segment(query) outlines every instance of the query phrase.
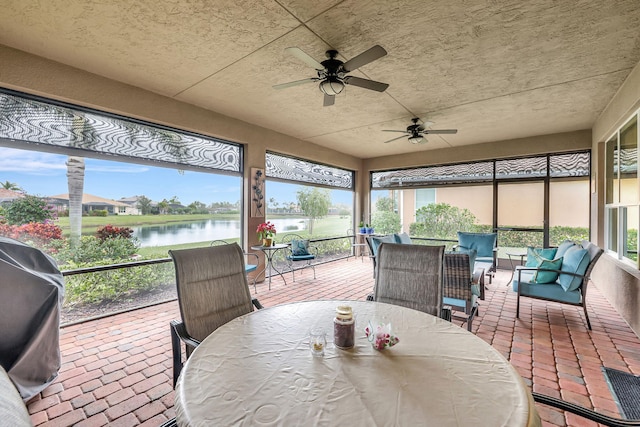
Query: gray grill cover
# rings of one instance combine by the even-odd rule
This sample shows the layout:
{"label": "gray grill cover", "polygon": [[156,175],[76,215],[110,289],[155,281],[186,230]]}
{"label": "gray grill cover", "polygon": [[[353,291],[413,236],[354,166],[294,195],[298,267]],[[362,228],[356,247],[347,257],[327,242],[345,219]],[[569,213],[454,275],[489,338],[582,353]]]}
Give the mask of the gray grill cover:
{"label": "gray grill cover", "polygon": [[60,366],[59,331],[60,311],[64,294],[63,278],[53,258],[41,251],[10,238],[0,237],[0,364],[6,371],[25,401],[37,394],[46,387],[57,377]]}

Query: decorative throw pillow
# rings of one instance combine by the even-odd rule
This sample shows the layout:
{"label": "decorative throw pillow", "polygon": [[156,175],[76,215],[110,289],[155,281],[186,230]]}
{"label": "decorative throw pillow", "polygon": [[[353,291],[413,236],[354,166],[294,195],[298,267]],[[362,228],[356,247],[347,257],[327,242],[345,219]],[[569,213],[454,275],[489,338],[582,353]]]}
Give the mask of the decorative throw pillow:
{"label": "decorative throw pillow", "polygon": [[[527,247],[527,259],[525,267],[537,267],[542,259],[553,260],[556,256],[557,248],[541,248]],[[556,257],[560,258],[560,254]]]}
{"label": "decorative throw pillow", "polygon": [[[569,272],[581,275],[584,275],[590,262],[590,257],[588,251],[576,245],[574,245],[565,252],[564,259],[561,269],[564,272]],[[582,278],[561,273],[558,279],[558,283],[562,286],[565,291],[572,291],[578,289],[582,283]]]}
{"label": "decorative throw pillow", "polygon": [[566,251],[572,247],[577,246],[573,241],[569,240],[565,240],[558,246],[556,254],[557,257],[564,257]]}
{"label": "decorative throw pillow", "polygon": [[373,236],[370,237],[370,238],[373,254],[375,256],[377,255],[378,247],[379,247],[381,243],[396,243],[395,237],[392,235],[388,235],[379,237]]}
{"label": "decorative throw pillow", "polygon": [[404,232],[399,234],[398,233],[394,234],[395,242],[401,244],[412,244],[411,238],[406,234],[408,233]]}
{"label": "decorative throw pillow", "polygon": [[293,256],[301,256],[310,255],[309,251],[308,253],[309,240],[305,239],[303,240],[293,239],[291,242],[291,248]]}
{"label": "decorative throw pillow", "polygon": [[[536,271],[533,277],[533,282],[542,284],[553,283],[557,280],[558,276],[558,271]],[[560,270],[563,262],[563,258],[558,258],[553,260],[543,259],[540,263],[536,268],[540,268],[556,270]]]}

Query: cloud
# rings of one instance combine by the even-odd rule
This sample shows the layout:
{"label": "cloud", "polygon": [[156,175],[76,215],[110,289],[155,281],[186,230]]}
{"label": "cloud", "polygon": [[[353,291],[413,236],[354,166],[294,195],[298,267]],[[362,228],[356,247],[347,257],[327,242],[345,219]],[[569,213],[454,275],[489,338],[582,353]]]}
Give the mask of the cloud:
{"label": "cloud", "polygon": [[66,166],[65,164],[66,156],[57,155],[48,153],[34,152],[5,148],[0,148],[0,172],[18,172],[29,175],[58,175],[62,172],[66,171]]}

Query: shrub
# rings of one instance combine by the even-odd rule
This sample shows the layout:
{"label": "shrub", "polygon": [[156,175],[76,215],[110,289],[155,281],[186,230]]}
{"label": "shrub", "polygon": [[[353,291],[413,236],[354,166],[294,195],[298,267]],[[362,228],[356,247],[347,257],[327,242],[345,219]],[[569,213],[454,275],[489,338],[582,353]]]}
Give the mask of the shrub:
{"label": "shrub", "polygon": [[0,224],[0,235],[12,238],[50,253],[56,253],[59,247],[62,236],[62,231],[60,227],[49,222],[45,223],[30,223],[19,225]]}
{"label": "shrub", "polygon": [[[101,303],[105,301],[127,298],[133,298],[137,294],[158,288],[174,282],[175,274],[171,263],[125,268],[100,272],[69,276],[65,277],[65,306]],[[99,265],[109,265],[110,261],[105,260],[100,262],[80,263],[70,262],[67,266],[70,270]]]}
{"label": "shrub", "polygon": [[86,263],[92,265],[102,265],[120,262],[130,259],[137,251],[139,245],[136,239],[128,239],[117,236],[117,237],[101,240],[93,236],[82,236],[79,245],[72,250],[68,245],[59,251],[56,257],[59,263],[69,269],[71,264]]}
{"label": "shrub", "polygon": [[55,211],[47,205],[45,199],[30,195],[26,195],[25,197],[19,198],[11,202],[11,204],[4,209],[4,217],[7,222],[12,225],[20,225],[30,223],[44,223],[44,222],[56,219]]}
{"label": "shrub", "polygon": [[98,228],[96,235],[100,240],[104,240],[113,238],[120,237],[127,239],[131,238],[133,234],[133,229],[129,227],[118,227],[109,224]]}
{"label": "shrub", "polygon": [[104,217],[108,216],[108,211],[106,210],[91,210],[90,212],[89,210],[88,216],[97,217]]}
{"label": "shrub", "polygon": [[416,210],[416,216],[417,222],[410,224],[410,235],[418,237],[423,237],[447,239],[457,239],[457,231],[473,231],[477,229],[474,225],[476,218],[471,211],[453,206],[446,203],[433,203]]}

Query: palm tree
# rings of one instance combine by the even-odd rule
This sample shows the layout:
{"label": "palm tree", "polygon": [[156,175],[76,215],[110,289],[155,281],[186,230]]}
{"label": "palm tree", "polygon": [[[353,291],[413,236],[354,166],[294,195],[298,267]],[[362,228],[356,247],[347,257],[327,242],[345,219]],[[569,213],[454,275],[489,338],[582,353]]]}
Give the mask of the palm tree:
{"label": "palm tree", "polygon": [[78,244],[80,239],[82,226],[82,204],[84,180],[85,163],[83,157],[69,156],[66,163],[67,169],[67,174],[69,198],[69,215],[70,237],[71,244],[74,248]]}
{"label": "palm tree", "polygon": [[3,183],[0,183],[0,186],[4,189],[14,191],[22,191],[22,190],[18,184],[10,182],[8,180]]}

